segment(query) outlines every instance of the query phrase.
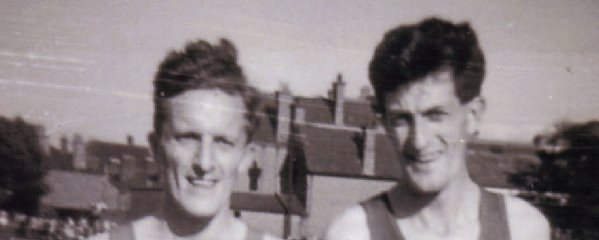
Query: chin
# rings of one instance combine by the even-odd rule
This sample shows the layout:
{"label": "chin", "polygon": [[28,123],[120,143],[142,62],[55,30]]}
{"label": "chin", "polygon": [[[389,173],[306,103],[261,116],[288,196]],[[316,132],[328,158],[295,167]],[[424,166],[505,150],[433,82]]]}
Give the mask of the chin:
{"label": "chin", "polygon": [[180,204],[183,209],[189,216],[198,218],[211,217],[216,216],[223,206],[221,204],[214,201],[200,201],[196,200],[196,201],[187,202],[183,202]]}
{"label": "chin", "polygon": [[186,214],[187,216],[197,218],[201,218],[212,217],[216,215],[224,208],[228,208],[229,207],[224,205],[229,202],[225,199],[218,196],[212,195],[199,195],[184,191],[175,191],[170,193],[170,197],[173,204],[169,207],[175,207],[180,209],[182,213]]}
{"label": "chin", "polygon": [[410,182],[408,185],[408,188],[411,189],[412,192],[418,195],[430,195],[438,193],[440,190],[439,188],[428,185],[413,183],[414,182]]}
{"label": "chin", "polygon": [[411,190],[417,194],[424,195],[431,195],[436,194],[443,190],[446,186],[447,184],[444,183],[440,181],[433,181],[433,179],[428,178],[425,176],[420,176],[420,180],[418,177],[410,177],[408,180],[408,185]]}

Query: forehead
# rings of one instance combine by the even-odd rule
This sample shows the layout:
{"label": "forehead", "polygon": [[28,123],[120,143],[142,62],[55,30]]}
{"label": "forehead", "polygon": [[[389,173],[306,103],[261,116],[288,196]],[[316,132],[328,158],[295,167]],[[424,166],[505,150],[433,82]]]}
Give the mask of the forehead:
{"label": "forehead", "polygon": [[183,132],[188,131],[207,131],[207,130],[224,133],[229,133],[234,132],[245,126],[245,113],[246,109],[242,98],[237,95],[231,95],[217,89],[198,89],[196,90],[190,90],[169,99],[165,101],[166,120],[165,118],[166,125],[171,127],[175,131]]}
{"label": "forehead", "polygon": [[385,97],[386,108],[389,110],[398,109],[415,108],[417,109],[449,104],[459,103],[459,99],[456,97],[452,71],[448,70],[441,70],[427,75],[395,90],[387,93]]}

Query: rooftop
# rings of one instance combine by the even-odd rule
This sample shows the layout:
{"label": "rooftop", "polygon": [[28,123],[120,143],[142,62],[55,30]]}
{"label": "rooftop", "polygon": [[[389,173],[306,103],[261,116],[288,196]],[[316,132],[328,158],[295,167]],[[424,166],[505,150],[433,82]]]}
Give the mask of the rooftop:
{"label": "rooftop", "polygon": [[119,205],[118,200],[120,195],[118,189],[111,184],[106,176],[79,172],[56,170],[49,170],[43,181],[49,186],[50,190],[46,195],[42,197],[41,202],[43,205],[55,208],[77,209],[81,210],[90,209],[95,204],[102,203],[109,209],[118,209]]}
{"label": "rooftop", "polygon": [[361,151],[362,132],[331,128],[327,129],[311,126],[303,126],[300,131],[306,159],[306,164],[309,172],[314,174],[340,176],[355,177],[362,177],[366,178],[370,177],[388,179],[399,178],[399,165],[395,159],[392,147],[383,134],[376,134],[375,147],[375,174],[372,176],[362,174],[362,155]]}
{"label": "rooftop", "polygon": [[[375,147],[375,174],[371,176],[362,173],[361,142],[362,132],[358,130],[354,131],[346,128],[324,128],[315,126],[305,125],[300,128],[300,136],[305,154],[307,168],[309,173],[319,175],[366,178],[387,179],[399,179],[401,170],[392,146],[387,137],[383,133],[376,134]],[[477,141],[470,144],[467,157],[467,164],[471,177],[478,183],[486,187],[510,188],[515,186],[510,182],[510,176],[515,173],[529,170],[539,165],[540,161],[536,155],[532,145],[488,141]]]}
{"label": "rooftop", "polygon": [[[305,109],[305,122],[325,124],[334,124],[334,101],[324,97],[295,97],[296,106]],[[344,122],[345,126],[358,127],[368,126],[376,122],[376,116],[372,110],[370,103],[368,101],[351,99],[345,99],[343,108],[344,112]]]}

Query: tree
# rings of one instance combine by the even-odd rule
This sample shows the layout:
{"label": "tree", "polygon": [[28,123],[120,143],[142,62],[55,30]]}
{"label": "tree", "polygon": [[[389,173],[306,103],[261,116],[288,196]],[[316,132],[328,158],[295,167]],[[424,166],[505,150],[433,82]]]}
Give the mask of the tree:
{"label": "tree", "polygon": [[567,204],[563,206],[548,206],[552,204],[543,203],[546,212],[556,225],[566,225],[565,228],[576,228],[577,235],[586,238],[599,237],[599,187],[599,121],[592,121],[584,123],[557,123],[551,131],[538,135],[534,141],[537,148],[537,154],[541,160],[541,164],[537,171],[519,174],[512,177],[513,182],[525,186],[530,190],[542,193],[563,193],[569,196]]}
{"label": "tree", "polygon": [[13,120],[2,117],[0,119],[0,208],[21,212],[28,214],[33,214],[37,213],[41,196],[46,192],[46,188],[42,181],[45,173],[44,168],[42,164],[45,156],[40,140],[40,127],[26,122],[22,119],[18,117]]}
{"label": "tree", "polygon": [[599,121],[592,121],[582,124],[561,124],[557,126],[555,132],[546,136],[540,135],[536,140],[538,150],[538,154],[542,161],[537,188],[547,191],[562,192],[570,194],[572,204],[585,206],[590,210],[596,210],[599,206]]}

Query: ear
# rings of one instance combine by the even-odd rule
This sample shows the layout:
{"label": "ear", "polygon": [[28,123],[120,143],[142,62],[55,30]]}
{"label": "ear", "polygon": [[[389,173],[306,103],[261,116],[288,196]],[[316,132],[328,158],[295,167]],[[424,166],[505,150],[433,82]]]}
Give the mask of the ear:
{"label": "ear", "polygon": [[154,132],[150,132],[148,135],[148,142],[150,143],[150,147],[152,154],[154,158],[160,165],[165,166],[168,164],[164,156],[164,152],[161,143],[160,145],[160,140],[158,135]]}
{"label": "ear", "polygon": [[254,148],[249,144],[247,145],[246,145],[242,156],[240,164],[238,166],[238,174],[241,175],[247,174],[248,171],[254,157]]}
{"label": "ear", "polygon": [[466,103],[467,111],[467,120],[466,122],[467,126],[466,128],[468,136],[475,137],[477,136],[479,131],[480,125],[482,121],[482,117],[485,111],[486,107],[486,102],[482,97],[478,96],[471,100],[470,102]]}

